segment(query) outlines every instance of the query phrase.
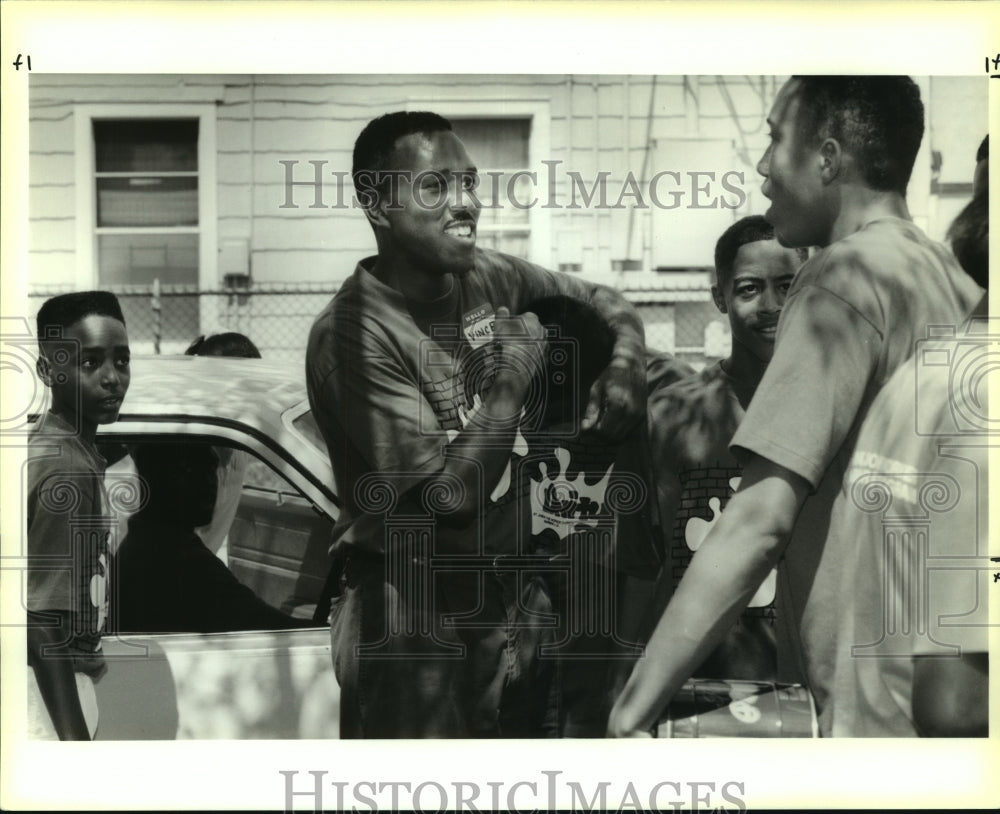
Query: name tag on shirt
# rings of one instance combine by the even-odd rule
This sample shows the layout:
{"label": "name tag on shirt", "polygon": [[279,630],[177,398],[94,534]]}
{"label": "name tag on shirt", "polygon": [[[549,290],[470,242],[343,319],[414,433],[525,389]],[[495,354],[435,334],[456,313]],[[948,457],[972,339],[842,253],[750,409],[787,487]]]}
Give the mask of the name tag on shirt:
{"label": "name tag on shirt", "polygon": [[492,340],[493,335],[495,312],[491,305],[485,304],[468,312],[463,316],[462,323],[463,334],[474,350],[487,344]]}

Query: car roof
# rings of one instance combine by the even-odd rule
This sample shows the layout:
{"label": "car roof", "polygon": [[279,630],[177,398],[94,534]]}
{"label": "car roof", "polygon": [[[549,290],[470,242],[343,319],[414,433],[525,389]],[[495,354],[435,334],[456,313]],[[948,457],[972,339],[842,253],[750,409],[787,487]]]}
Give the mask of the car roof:
{"label": "car roof", "polygon": [[127,436],[154,431],[157,425],[173,423],[235,428],[261,441],[281,458],[278,470],[291,477],[290,466],[322,492],[323,497],[308,489],[312,498],[325,506],[327,513],[336,518],[339,504],[328,454],[316,430],[299,419],[310,411],[302,366],[257,359],[182,356],[132,356],[130,384],[116,422],[100,427],[102,436]]}
{"label": "car roof", "polygon": [[280,424],[282,413],[307,401],[303,367],[258,359],[179,356],[133,356],[131,362],[131,382],[120,413],[122,417],[172,414],[199,417],[230,418],[248,422],[261,429],[274,422]]}

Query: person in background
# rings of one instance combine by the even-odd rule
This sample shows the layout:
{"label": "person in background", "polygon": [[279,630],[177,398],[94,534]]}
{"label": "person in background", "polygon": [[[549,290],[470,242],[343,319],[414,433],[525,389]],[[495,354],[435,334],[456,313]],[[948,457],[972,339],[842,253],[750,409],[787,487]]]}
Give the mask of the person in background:
{"label": "person in background", "polygon": [[264,602],[208,550],[194,531],[211,519],[216,498],[218,457],[213,446],[192,444],[140,444],[131,451],[136,469],[148,489],[148,500],[128,521],[128,534],[116,552],[118,632],[148,633],[163,632],[224,632],[238,630],[276,630],[310,626],[308,621],[296,619]]}
{"label": "person in background", "polygon": [[504,534],[510,526],[490,514],[500,513],[521,519],[520,538],[530,541],[525,553],[542,559],[547,567],[539,569],[558,621],[540,658],[551,666],[553,683],[545,734],[558,737],[602,737],[605,730],[620,666],[639,650],[626,625],[626,607],[631,601],[629,580],[649,580],[659,567],[660,557],[652,526],[652,510],[639,499],[629,502],[614,497],[629,494],[646,497],[638,482],[649,483],[650,473],[643,468],[648,441],[642,424],[619,443],[593,430],[581,430],[581,422],[591,388],[611,359],[616,336],[594,308],[570,296],[548,296],[529,302],[524,309],[535,315],[545,330],[548,350],[544,365],[530,388],[539,395],[522,421],[512,458],[510,477],[500,479],[510,487],[492,494],[483,525]]}
{"label": "person in background", "polygon": [[[711,294],[718,310],[729,318],[733,347],[729,357],[650,396],[648,415],[656,492],[667,543],[667,555],[650,621],[656,624],[692,556],[739,483],[742,469],[728,447],[773,354],[778,320],[795,273],[806,258],[805,249],[785,249],[775,239],[773,227],[761,216],[748,216],[734,223],[720,236],[715,249],[715,278]],[[777,676],[773,625],[774,576],[773,571],[726,637],[697,670],[697,677],[770,680]]]}
{"label": "person in background", "polygon": [[111,524],[103,478],[106,462],[95,446],[97,426],[116,421],[130,381],[130,350],[124,317],[117,298],[109,292],[91,291],[59,295],[44,302],[37,315],[38,375],[51,392],[51,406],[33,429],[28,442],[27,535],[28,544],[27,627],[29,675],[28,719],[30,737],[90,741],[98,726],[98,712],[94,684],[107,670],[100,642],[108,614],[111,555],[108,542]]}
{"label": "person in background", "polygon": [[[863,425],[842,487],[843,497],[832,523],[850,551],[843,561],[841,592],[845,607],[838,635],[837,656],[828,708],[833,736],[986,737],[989,721],[988,597],[990,592],[988,454],[992,443],[987,428],[989,383],[988,362],[982,355],[988,329],[986,294],[951,340],[924,342],[879,393]],[[954,220],[948,236],[961,266],[980,287],[989,287],[989,238],[988,141],[978,151],[973,199]]]}
{"label": "person in background", "polygon": [[770,143],[758,165],[770,207],[765,215],[783,246],[819,248],[796,274],[780,318],[774,355],[729,446],[744,467],[740,486],[699,548],[610,715],[609,735],[647,736],[669,701],[725,636],[772,569],[778,564],[778,680],[806,682],[816,704],[821,734],[830,735],[829,696],[842,603],[839,564],[851,548],[831,533],[830,520],[861,424],[879,390],[912,353],[929,324],[958,323],[981,297],[981,289],[963,272],[948,249],[929,240],[911,220],[906,203],[906,189],[923,135],[923,108],[918,87],[908,76],[795,76],[781,88],[768,118]]}
{"label": "person in background", "polygon": [[[217,470],[218,494],[211,522],[194,530],[207,548],[224,562],[228,563],[228,534],[239,506],[246,471],[251,459],[247,452],[227,447],[216,447],[219,462]],[[236,331],[199,336],[185,351],[185,355],[260,359],[261,355],[255,344],[246,336]]]}
{"label": "person in background", "polygon": [[[973,200],[979,197],[982,190],[988,189],[989,143],[989,135],[987,134],[979,145],[976,155],[976,162],[973,177]],[[958,218],[955,223],[959,223]]]}

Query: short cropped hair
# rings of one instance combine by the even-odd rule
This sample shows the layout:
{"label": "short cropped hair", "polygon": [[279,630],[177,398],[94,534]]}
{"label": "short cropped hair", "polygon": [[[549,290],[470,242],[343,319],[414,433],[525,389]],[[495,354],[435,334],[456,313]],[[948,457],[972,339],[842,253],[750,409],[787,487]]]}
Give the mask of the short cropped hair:
{"label": "short cropped hair", "polygon": [[612,328],[592,305],[564,295],[556,295],[535,299],[522,309],[535,314],[543,326],[557,331],[551,338],[544,374],[544,385],[538,390],[544,401],[541,426],[574,421],[580,418],[589,398],[589,390],[611,360],[616,337]]}
{"label": "short cropped hair", "polygon": [[45,301],[37,312],[36,323],[37,337],[40,348],[46,340],[59,338],[70,327],[86,317],[93,315],[103,316],[118,320],[124,325],[125,320],[119,301],[113,293],[105,291],[85,291],[68,293],[55,296]]}
{"label": "short cropped hair", "polygon": [[373,189],[378,185],[372,182],[375,174],[384,170],[398,140],[413,133],[430,133],[453,130],[451,122],[436,113],[424,111],[398,111],[375,118],[365,126],[354,145],[352,165],[352,179],[360,201],[366,206]]}
{"label": "short cropped hair", "polygon": [[225,332],[206,336],[202,335],[195,339],[185,351],[185,355],[246,358],[261,358],[261,353],[254,343],[247,337],[241,333],[235,332]]}
{"label": "short cropped hair", "polygon": [[864,180],[873,190],[905,193],[924,132],[924,109],[918,85],[908,76],[793,76],[799,84],[799,131],[818,142],[826,138],[834,138],[857,160]]}
{"label": "short cropped hair", "polygon": [[[753,242],[773,240],[775,236],[773,225],[760,215],[752,215],[743,218],[733,224],[721,235],[716,244],[714,260],[717,282],[728,281],[731,277],[737,253],[742,246]],[[809,253],[804,249],[799,247],[796,251],[802,263],[807,259]]]}

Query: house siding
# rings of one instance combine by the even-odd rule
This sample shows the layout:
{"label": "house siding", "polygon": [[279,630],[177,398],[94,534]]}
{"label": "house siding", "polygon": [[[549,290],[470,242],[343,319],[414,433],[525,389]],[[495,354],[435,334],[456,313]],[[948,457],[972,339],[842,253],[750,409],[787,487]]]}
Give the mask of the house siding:
{"label": "house siding", "polygon": [[[736,144],[732,169],[743,173],[747,198],[741,209],[706,212],[708,228],[695,254],[702,268],[710,267],[713,237],[729,222],[764,208],[754,164],[766,146],[765,117],[783,77],[551,75],[337,75],[333,76],[165,75],[32,75],[29,99],[29,287],[36,291],[73,287],[88,277],[96,284],[94,269],[78,269],[76,105],[106,104],[213,105],[215,113],[216,218],[209,225],[220,248],[233,241],[246,243],[250,277],[255,287],[312,284],[333,289],[351,273],[358,259],[376,251],[372,232],[361,212],[353,207],[349,178],[353,140],[371,118],[394,109],[437,109],[458,119],[470,103],[485,103],[498,113],[523,101],[547,111],[548,143],[537,147],[554,170],[536,163],[539,204],[556,204],[534,215],[537,244],[551,246],[540,256],[536,247],[533,258],[555,269],[564,264],[611,285],[628,288],[629,276],[617,272],[623,262],[648,271],[658,265],[654,231],[664,214],[652,206],[612,209],[630,173],[641,183],[663,168],[683,173],[701,168],[662,165],[670,139],[727,140]],[[945,156],[941,178],[951,181],[970,177],[977,139],[967,134],[986,130],[987,99],[983,83],[967,78],[921,79],[929,110],[927,136],[911,186],[911,209],[933,238],[943,237],[949,202],[938,206],[928,193],[931,148]],[[609,207],[569,207],[574,191],[571,170],[589,186],[605,172]],[[314,208],[315,190],[309,186],[286,187],[286,166],[290,161],[293,180],[309,182],[315,176],[312,161],[322,162],[322,208]],[[682,327],[679,321],[669,341],[703,332],[704,325]],[[707,289],[699,295],[698,320],[712,318]],[[225,268],[208,269],[209,288],[223,286]],[[677,187],[685,207],[692,201],[687,178]]]}

